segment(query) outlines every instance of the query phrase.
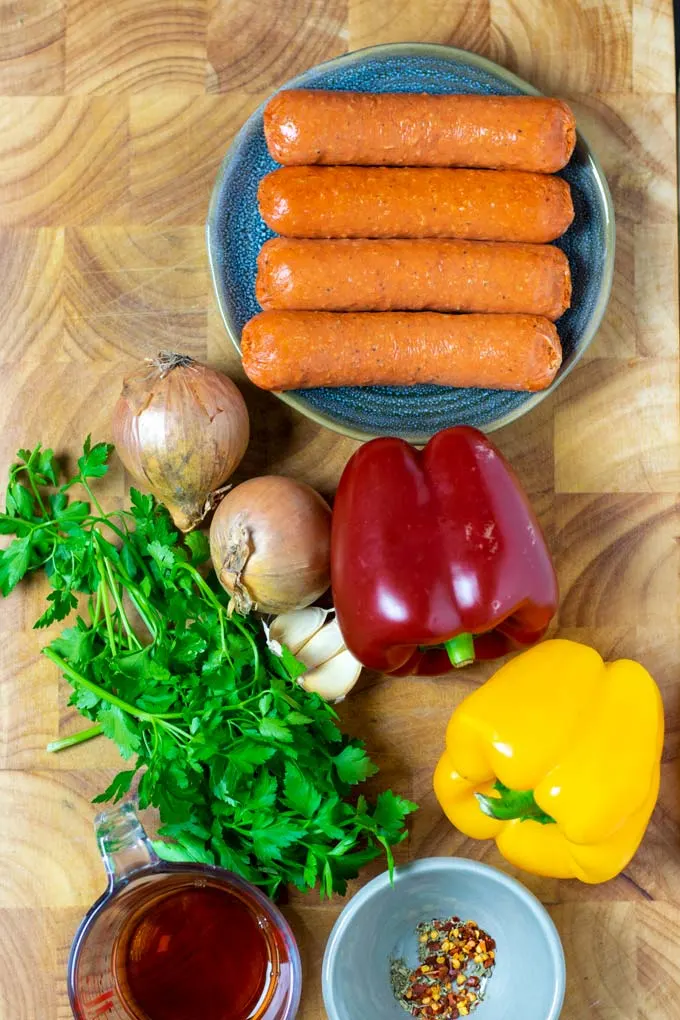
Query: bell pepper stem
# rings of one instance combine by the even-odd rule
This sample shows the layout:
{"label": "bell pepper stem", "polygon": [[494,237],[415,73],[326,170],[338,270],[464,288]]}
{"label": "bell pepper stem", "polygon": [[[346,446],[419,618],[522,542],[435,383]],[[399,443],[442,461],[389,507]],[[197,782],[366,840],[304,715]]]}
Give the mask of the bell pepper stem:
{"label": "bell pepper stem", "polygon": [[493,788],[497,795],[491,796],[477,792],[475,796],[483,813],[496,820],[503,821],[517,820],[524,821],[530,820],[543,824],[555,824],[555,819],[537,805],[532,790],[512,790],[496,779]]}
{"label": "bell pepper stem", "polygon": [[444,643],[451,664],[456,668],[461,668],[475,662],[475,657],[474,642],[472,634],[468,633],[461,633],[452,638]]}

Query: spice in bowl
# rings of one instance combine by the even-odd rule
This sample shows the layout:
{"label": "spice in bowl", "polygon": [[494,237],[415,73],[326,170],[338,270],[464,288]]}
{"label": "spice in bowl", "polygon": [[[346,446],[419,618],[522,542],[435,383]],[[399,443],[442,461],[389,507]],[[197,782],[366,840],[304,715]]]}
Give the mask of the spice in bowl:
{"label": "spice in bowl", "polygon": [[402,958],[392,959],[390,969],[391,984],[395,997],[404,1010],[416,1017],[435,1017],[439,1020],[457,1020],[470,1015],[483,999],[486,985],[495,964],[495,941],[472,920],[464,922],[455,916],[446,920],[434,920],[420,923],[416,929],[419,965],[411,970]]}

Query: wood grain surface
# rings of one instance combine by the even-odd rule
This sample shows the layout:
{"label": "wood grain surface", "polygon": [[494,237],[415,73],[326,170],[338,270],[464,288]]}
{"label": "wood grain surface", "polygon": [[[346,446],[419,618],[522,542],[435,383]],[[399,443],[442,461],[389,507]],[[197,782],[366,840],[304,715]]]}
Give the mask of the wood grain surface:
{"label": "wood grain surface", "polygon": [[[614,194],[618,229],[615,286],[605,321],[588,355],[548,402],[496,436],[534,500],[556,558],[563,596],[556,632],[592,643],[607,657],[639,657],[663,689],[668,724],[660,800],[642,847],[624,875],[600,887],[520,876],[548,906],[563,938],[568,964],[568,990],[562,1020],[678,1020],[680,997],[680,446],[675,85],[672,0],[214,0],[0,0],[0,433],[2,474],[17,447],[44,441],[61,452],[74,451],[85,433],[110,437],[110,409],[127,368],[163,345],[203,358],[240,379],[252,414],[253,442],[239,473],[277,472],[295,475],[330,495],[354,444],[308,422],[276,400],[245,384],[212,298],[202,233],[209,195],[220,159],[239,125],[272,89],[312,64],[348,50],[388,41],[421,40],[467,47],[499,61],[547,92],[570,100],[605,169]],[[46,635],[32,630],[45,589],[33,582],[2,605],[0,626],[0,1020],[69,1020],[64,963],[77,922],[105,884],[92,833],[93,798],[119,765],[114,747],[100,740],[52,757],[46,742],[81,726],[51,665],[38,654]],[[368,681],[342,707],[345,726],[365,738],[383,769],[379,778],[422,804],[399,858],[461,853],[510,870],[491,846],[466,839],[445,822],[431,792],[431,776],[451,709],[490,669],[480,666],[460,678]],[[301,1020],[321,1020],[320,963],[326,937],[343,904],[294,894],[286,910],[303,950],[305,983]],[[127,480],[118,466],[107,482],[108,496],[122,499]]]}

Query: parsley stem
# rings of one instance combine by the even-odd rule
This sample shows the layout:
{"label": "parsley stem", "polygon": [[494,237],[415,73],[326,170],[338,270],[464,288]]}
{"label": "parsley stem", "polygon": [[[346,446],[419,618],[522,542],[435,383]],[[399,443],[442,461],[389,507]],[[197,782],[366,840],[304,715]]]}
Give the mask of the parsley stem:
{"label": "parsley stem", "polygon": [[29,471],[28,477],[31,488],[39,506],[42,513],[46,515],[47,511],[44,503],[31,473]]}
{"label": "parsley stem", "polygon": [[108,642],[111,654],[115,656],[118,651],[113,626],[113,620],[109,600],[109,590],[101,550],[97,545],[96,554],[96,561],[100,579],[100,586],[103,590],[102,597],[102,603],[106,624],[108,638]]}
{"label": "parsley stem", "polygon": [[191,574],[193,580],[196,585],[219,612],[224,611],[224,607],[215,594],[196,568],[192,564],[178,559],[174,565],[176,569],[182,569]]}
{"label": "parsley stem", "polygon": [[225,615],[223,611],[219,609],[218,614],[218,620],[220,628],[220,639],[222,652],[229,661],[233,669],[233,664],[229,655],[226,638],[225,625]]}
{"label": "parsley stem", "polygon": [[256,643],[247,628],[243,625],[235,614],[231,618],[231,622],[240,630],[250,645],[252,653],[254,665],[254,675],[256,680],[259,680],[260,670],[260,658]]}
{"label": "parsley stem", "polygon": [[99,698],[141,720],[148,721],[153,718],[150,714],[137,709],[80,674],[49,646],[43,650],[43,654],[58,666],[69,679],[88,690]]}
{"label": "parsley stem", "polygon": [[134,584],[128,576],[122,573],[118,566],[115,563],[112,567],[115,576],[125,588],[132,604],[142,620],[152,638],[156,640],[158,636],[159,630],[151,620],[150,615],[152,611],[155,615],[158,623],[162,625],[162,619],[158,611],[146,597],[138,586]]}
{"label": "parsley stem", "polygon": [[158,638],[158,630],[147,614],[146,609],[153,608],[147,600],[144,600],[145,606],[140,603],[141,593],[137,590],[128,585],[127,590],[128,596],[139,616],[149,632],[154,641]]}
{"label": "parsley stem", "polygon": [[[275,694],[271,687],[267,689],[259,689],[256,693],[232,706],[225,706],[230,709],[241,709],[246,705],[254,701],[258,701],[268,694]],[[299,705],[295,704],[295,708],[297,709]]]}
{"label": "parsley stem", "polygon": [[103,561],[109,582],[109,587],[112,593],[117,608],[120,621],[125,630],[128,640],[128,644],[130,648],[141,649],[141,644],[132,630],[119,593],[117,582],[112,570],[110,562],[107,560]]}
{"label": "parsley stem", "polygon": [[31,456],[26,464],[18,467],[18,469],[15,474],[15,478],[19,473],[23,472],[27,475],[27,479],[31,489],[41,511],[45,515],[47,515],[47,510],[36,485],[32,470],[31,463],[33,460],[33,456]]}
{"label": "parsley stem", "polygon": [[[55,529],[56,522],[51,518],[39,523],[30,521],[25,518],[14,518],[6,514],[0,514],[0,519],[7,520],[20,520],[23,526],[32,534],[38,531],[52,528]],[[55,538],[59,536],[59,531],[55,530],[53,532]]]}
{"label": "parsley stem", "polygon": [[[213,605],[219,614],[224,615],[225,609],[219,599],[195,567],[187,562],[177,561],[175,565],[175,569],[183,569],[190,573],[195,584],[204,595]],[[239,629],[250,645],[253,660],[255,679],[259,678],[260,670],[260,658],[256,643],[248,630],[240,621],[236,613],[230,617],[230,622]]]}
{"label": "parsley stem", "polygon": [[[158,630],[147,614],[146,610],[139,601],[141,594],[135,589],[128,585],[128,596],[136,611],[139,615],[154,641],[158,638]],[[147,608],[152,608],[148,601],[144,600],[145,604]]]}
{"label": "parsley stem", "polygon": [[[161,724],[166,731],[171,733],[179,743],[180,740],[188,743],[191,741],[191,736],[183,729],[170,723],[161,722]],[[161,719],[157,715],[156,719]]]}
{"label": "parsley stem", "polygon": [[91,614],[91,623],[93,629],[97,627],[100,620],[102,601],[102,587],[101,585],[97,587],[97,591],[94,609],[94,614]]}
{"label": "parsley stem", "polygon": [[43,502],[43,498],[41,495],[33,475],[29,471],[29,479],[31,486],[34,495],[38,501],[38,505],[44,514],[47,514],[47,508]]}
{"label": "parsley stem", "polygon": [[[143,558],[135,547],[129,542],[130,536],[129,532],[125,532],[119,528],[112,521],[113,514],[97,517],[92,516],[92,523],[101,524],[107,527],[124,543],[144,575],[151,577],[149,569]],[[129,578],[125,577],[126,585]],[[121,517],[123,512],[120,512]]]}
{"label": "parsley stem", "polygon": [[50,647],[43,648],[43,654],[58,666],[69,679],[88,690],[96,696],[141,721],[153,723],[159,723],[167,729],[186,735],[185,731],[164,721],[175,718],[181,718],[181,713],[155,714],[138,709],[91,681],[75,670],[72,666]]}
{"label": "parsley stem", "polygon": [[100,723],[97,723],[92,726],[77,733],[59,739],[48,744],[46,750],[49,752],[57,752],[72,746],[85,742],[102,734],[103,731]]}
{"label": "parsley stem", "polygon": [[106,518],[106,514],[93,491],[86,478],[81,475],[79,480],[87,493],[92,503],[95,507],[102,518]]}

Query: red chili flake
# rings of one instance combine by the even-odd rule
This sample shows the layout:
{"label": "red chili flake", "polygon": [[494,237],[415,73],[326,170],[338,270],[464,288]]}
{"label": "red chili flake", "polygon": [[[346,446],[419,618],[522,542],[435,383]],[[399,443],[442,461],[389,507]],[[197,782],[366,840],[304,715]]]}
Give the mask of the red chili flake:
{"label": "red chili flake", "polygon": [[[475,957],[484,965],[486,975],[494,965],[495,959],[491,956],[484,958],[495,943],[474,921],[462,922],[458,916],[444,920],[430,920],[417,926],[419,966],[410,973],[403,960],[393,961],[392,975],[396,998],[404,1008],[419,1020],[458,1020],[463,1004],[465,1017],[473,1012],[483,997],[483,984]],[[477,997],[470,1001],[468,994],[471,989],[477,990]]]}

